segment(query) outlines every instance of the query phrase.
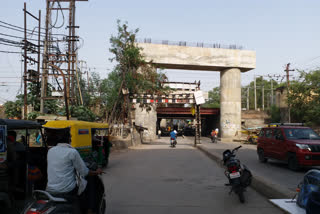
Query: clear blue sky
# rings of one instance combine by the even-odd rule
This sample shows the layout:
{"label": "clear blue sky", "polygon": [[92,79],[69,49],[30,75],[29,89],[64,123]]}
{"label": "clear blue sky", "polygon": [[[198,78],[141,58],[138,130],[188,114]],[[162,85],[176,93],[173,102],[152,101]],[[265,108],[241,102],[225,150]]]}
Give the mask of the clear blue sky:
{"label": "clear blue sky", "polygon": [[[102,77],[106,77],[108,69],[112,69],[112,64],[107,60],[112,56],[108,50],[110,46],[109,39],[112,34],[116,34],[116,20],[128,21],[130,28],[139,28],[138,37],[163,40],[231,44],[241,45],[246,49],[257,51],[257,68],[242,75],[242,86],[253,80],[254,74],[259,75],[277,74],[284,75],[284,65],[290,61],[293,69],[309,69],[316,68],[320,62],[320,55],[319,51],[320,43],[319,13],[320,1],[314,0],[303,1],[299,0],[270,0],[266,1],[248,0],[240,0],[219,1],[215,0],[181,1],[171,1],[165,0],[157,1],[138,0],[134,1],[124,0],[120,1],[91,0],[87,2],[77,2],[76,21],[80,28],[78,33],[84,40],[84,46],[79,52],[79,59],[86,60],[91,70],[95,67]],[[173,70],[165,70],[171,81],[183,81],[192,82],[199,79],[202,83],[202,89],[209,90],[219,85],[219,72],[208,72]],[[0,84],[4,81],[18,82],[20,79],[4,79],[4,77],[21,77],[21,66],[16,55],[0,53]],[[23,27],[23,0],[15,0],[13,1],[4,1],[0,10],[0,20]],[[0,86],[0,99],[0,103],[14,98],[19,88],[18,83],[14,86]],[[45,10],[45,0],[27,0],[28,10],[34,13],[41,9],[44,18]],[[11,48],[0,45],[0,50],[15,50]],[[0,33],[12,32],[0,27]],[[61,15],[58,21],[62,20]],[[14,35],[24,35],[18,33]]]}

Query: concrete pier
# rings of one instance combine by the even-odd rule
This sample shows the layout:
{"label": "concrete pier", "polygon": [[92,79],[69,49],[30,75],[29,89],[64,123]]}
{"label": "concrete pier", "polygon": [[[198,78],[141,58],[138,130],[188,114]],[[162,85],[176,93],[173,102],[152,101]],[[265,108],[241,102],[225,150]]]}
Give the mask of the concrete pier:
{"label": "concrete pier", "polygon": [[156,107],[155,105],[151,105],[151,110],[147,111],[147,110],[148,109],[139,107],[139,104],[136,104],[135,107],[135,123],[137,126],[141,126],[147,128],[148,128],[148,130],[144,130],[143,135],[143,140],[144,142],[148,142],[156,138],[156,128],[157,116]]}
{"label": "concrete pier", "polygon": [[220,117],[221,137],[223,140],[232,139],[237,131],[241,129],[241,73],[239,68],[231,68],[220,72]]}

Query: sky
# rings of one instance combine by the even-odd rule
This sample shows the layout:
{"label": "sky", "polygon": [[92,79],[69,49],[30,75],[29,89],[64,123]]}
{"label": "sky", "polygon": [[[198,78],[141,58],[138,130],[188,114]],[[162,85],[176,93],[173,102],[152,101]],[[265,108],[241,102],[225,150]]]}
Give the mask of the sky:
{"label": "sky", "polygon": [[[130,29],[139,28],[137,38],[150,38],[154,40],[163,40],[228,44],[234,44],[242,46],[246,49],[256,51],[256,69],[242,74],[241,84],[244,86],[253,81],[255,75],[284,75],[285,64],[291,63],[291,69],[303,69],[308,70],[317,68],[320,63],[320,55],[319,51],[320,43],[319,13],[320,1],[314,0],[303,1],[299,0],[259,0],[231,0],[227,1],[209,0],[200,0],[196,1],[182,0],[169,1],[125,0],[114,1],[98,0],[90,0],[86,2],[76,2],[76,24],[80,26],[77,33],[84,41],[83,45],[79,52],[79,59],[87,62],[88,69],[99,73],[105,79],[114,66],[109,60],[112,56],[109,50],[110,46],[109,38],[117,33],[117,20],[127,21]],[[8,100],[14,100],[16,95],[21,92],[21,57],[17,54],[0,53],[0,104]],[[219,86],[220,82],[219,72],[174,70],[164,70],[170,81],[192,82],[200,80],[202,90],[207,91]],[[23,27],[23,0],[3,1],[0,11],[0,20],[5,22]],[[38,15],[38,9],[42,10],[42,17],[44,21],[45,7],[45,0],[27,0],[27,10]],[[23,36],[22,32],[11,31],[0,26],[0,33]],[[16,48],[0,45],[0,51],[20,51]],[[296,78],[298,72],[292,72],[290,79]],[[62,22],[62,17],[59,13],[58,24]],[[29,21],[30,28],[36,23]],[[1,34],[0,38],[8,38]],[[286,81],[282,77],[278,81]]]}

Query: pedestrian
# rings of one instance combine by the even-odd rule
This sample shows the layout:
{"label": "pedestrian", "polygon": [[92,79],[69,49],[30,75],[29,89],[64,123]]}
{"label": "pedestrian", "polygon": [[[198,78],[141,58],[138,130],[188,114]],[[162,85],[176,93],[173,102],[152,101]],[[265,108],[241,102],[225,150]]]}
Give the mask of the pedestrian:
{"label": "pedestrian", "polygon": [[159,128],[158,133],[158,139],[160,139],[161,134],[161,130]]}

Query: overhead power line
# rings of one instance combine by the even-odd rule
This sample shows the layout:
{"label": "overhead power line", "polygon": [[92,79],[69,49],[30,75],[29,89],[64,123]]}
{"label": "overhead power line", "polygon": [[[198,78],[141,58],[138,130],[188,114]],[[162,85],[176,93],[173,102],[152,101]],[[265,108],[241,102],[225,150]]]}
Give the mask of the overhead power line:
{"label": "overhead power line", "polygon": [[4,51],[0,50],[0,53],[8,53],[12,54],[10,53],[15,54],[21,54],[21,52],[9,51]]}
{"label": "overhead power line", "polygon": [[[1,35],[14,38],[24,39],[24,37],[23,37],[12,35],[1,33],[0,34]],[[32,39],[30,38],[27,40],[38,41],[37,39]]]}
{"label": "overhead power line", "polygon": [[[24,32],[24,28],[19,26],[8,23],[0,20],[0,24],[1,23],[9,26],[0,25],[2,27],[3,27],[13,30],[17,31]],[[32,29],[28,29],[26,30],[30,33],[38,33],[39,31],[31,30]],[[61,36],[66,36],[68,35],[62,34],[52,34],[50,35]],[[41,34],[43,34],[44,37],[45,33],[46,32],[41,32],[40,30],[40,35]],[[7,27],[10,26],[12,27]],[[15,28],[10,28],[13,27]],[[43,29],[45,28],[40,28]],[[16,28],[18,29],[15,29]],[[19,30],[20,29],[22,30]]]}

